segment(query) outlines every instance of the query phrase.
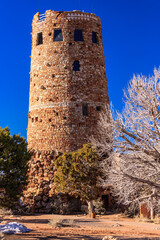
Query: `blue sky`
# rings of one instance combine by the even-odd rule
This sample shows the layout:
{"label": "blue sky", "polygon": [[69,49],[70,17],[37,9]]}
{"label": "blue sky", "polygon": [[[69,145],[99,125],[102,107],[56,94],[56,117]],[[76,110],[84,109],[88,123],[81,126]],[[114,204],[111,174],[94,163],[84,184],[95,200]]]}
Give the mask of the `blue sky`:
{"label": "blue sky", "polygon": [[9,126],[12,134],[16,134],[21,133],[22,136],[26,137],[26,131],[28,119],[27,118],[29,99],[29,81],[31,46],[31,27],[33,15],[39,11],[43,13],[48,9],[70,11],[79,9],[88,12],[92,12],[101,17],[103,33],[103,41],[107,76],[108,80],[109,93],[109,97],[115,108],[121,111],[123,106],[122,97],[123,99],[123,89],[127,87],[128,81],[132,78],[133,74],[141,73],[145,75],[152,74],[154,67],[160,66],[160,19],[159,15],[160,9],[160,0],[80,0],[63,0],[59,1],[43,0],[26,0],[22,1],[18,0],[6,0],[1,2],[0,7],[1,36],[0,39],[0,118],[0,126],[3,127]]}

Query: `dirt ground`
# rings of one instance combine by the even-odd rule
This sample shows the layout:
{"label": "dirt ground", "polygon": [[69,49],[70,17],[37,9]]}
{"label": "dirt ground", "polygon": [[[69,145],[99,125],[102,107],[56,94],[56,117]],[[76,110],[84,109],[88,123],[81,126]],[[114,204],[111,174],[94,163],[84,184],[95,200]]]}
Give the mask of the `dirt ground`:
{"label": "dirt ground", "polygon": [[[29,233],[13,235],[7,235],[6,238],[8,240],[54,240],[52,239],[61,240],[101,240],[105,236],[115,236],[121,238],[119,239],[135,240],[139,239],[144,240],[160,240],[160,224],[139,221],[139,219],[133,219],[127,218],[119,214],[113,214],[101,216],[96,216],[96,218],[92,219],[87,216],[81,215],[66,215],[68,216],[60,215],[47,215],[41,214],[43,215],[21,216],[6,216],[1,219],[1,224],[15,221],[23,224],[34,231],[29,232]],[[74,223],[73,227],[54,228],[48,224],[51,219],[57,219],[55,218],[70,219],[74,219]]]}

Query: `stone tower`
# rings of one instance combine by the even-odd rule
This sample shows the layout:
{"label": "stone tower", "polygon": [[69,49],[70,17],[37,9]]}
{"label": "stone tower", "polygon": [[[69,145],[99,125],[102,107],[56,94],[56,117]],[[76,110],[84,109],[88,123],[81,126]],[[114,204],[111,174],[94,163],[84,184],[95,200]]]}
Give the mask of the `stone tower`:
{"label": "stone tower", "polygon": [[[30,92],[28,122],[28,131],[27,135],[29,148],[34,152],[30,165],[29,186],[25,196],[34,202],[35,208],[37,212],[51,211],[50,200],[54,195],[54,158],[61,152],[76,150],[89,141],[89,137],[96,134],[96,126],[100,113],[109,102],[102,39],[101,19],[95,15],[78,11],[67,12],[47,10],[42,16],[38,13],[34,15],[32,26],[32,49],[31,60],[30,83]],[[34,200],[32,199],[33,194]]]}

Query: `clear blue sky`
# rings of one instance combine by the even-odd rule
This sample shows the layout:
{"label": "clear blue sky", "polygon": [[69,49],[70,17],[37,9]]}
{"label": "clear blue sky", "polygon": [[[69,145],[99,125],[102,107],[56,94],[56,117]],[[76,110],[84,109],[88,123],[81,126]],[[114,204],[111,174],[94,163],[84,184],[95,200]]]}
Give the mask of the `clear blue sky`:
{"label": "clear blue sky", "polygon": [[92,12],[101,17],[103,32],[103,41],[105,56],[106,69],[108,81],[109,93],[109,97],[116,109],[121,110],[123,105],[122,100],[123,94],[123,90],[134,73],[141,73],[147,75],[152,74],[154,67],[160,66],[160,0],[70,0],[61,0],[56,1],[46,0],[6,0],[1,1],[0,10],[1,33],[0,42],[0,119],[0,126],[3,127],[9,126],[12,134],[19,133],[26,138],[27,119],[29,96],[29,81],[31,46],[31,26],[33,15],[39,11],[43,13],[48,9],[69,11],[79,9],[88,12]]}

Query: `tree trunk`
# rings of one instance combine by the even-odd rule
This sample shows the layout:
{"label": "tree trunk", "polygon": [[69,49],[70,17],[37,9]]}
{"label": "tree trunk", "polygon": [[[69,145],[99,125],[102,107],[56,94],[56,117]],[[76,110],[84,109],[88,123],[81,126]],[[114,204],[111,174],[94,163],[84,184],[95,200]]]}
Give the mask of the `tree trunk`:
{"label": "tree trunk", "polygon": [[92,200],[88,201],[87,200],[88,206],[88,211],[89,215],[92,213],[94,213],[94,209],[93,202]]}

